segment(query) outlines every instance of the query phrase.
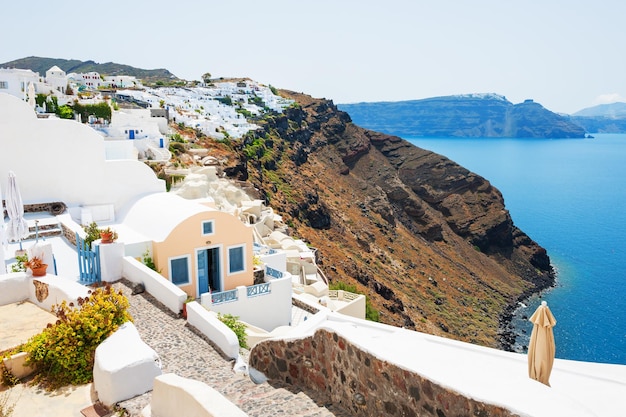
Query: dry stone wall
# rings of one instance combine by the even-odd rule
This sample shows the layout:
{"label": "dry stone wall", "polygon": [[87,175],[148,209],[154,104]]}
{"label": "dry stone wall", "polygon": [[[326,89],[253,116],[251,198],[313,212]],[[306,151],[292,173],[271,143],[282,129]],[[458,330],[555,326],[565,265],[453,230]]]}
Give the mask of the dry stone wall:
{"label": "dry stone wall", "polygon": [[448,417],[473,416],[478,417],[512,417],[517,415],[504,408],[474,400],[430,381],[413,372],[401,368],[364,351],[336,333],[320,328],[313,336],[302,339],[288,341],[278,340],[268,340],[255,345],[251,352],[250,366],[262,372],[271,380],[276,380],[317,391],[325,397],[325,401],[333,403],[349,411],[356,416],[405,416],[410,417],[425,416]]}

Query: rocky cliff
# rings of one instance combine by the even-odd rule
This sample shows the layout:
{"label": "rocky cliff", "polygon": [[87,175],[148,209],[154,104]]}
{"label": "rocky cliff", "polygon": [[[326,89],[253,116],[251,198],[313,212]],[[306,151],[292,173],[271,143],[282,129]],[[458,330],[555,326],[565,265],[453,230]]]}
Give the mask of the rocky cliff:
{"label": "rocky cliff", "polygon": [[228,176],[252,183],[262,197],[283,216],[292,233],[318,248],[318,262],[331,280],[355,284],[381,312],[382,322],[490,346],[508,346],[507,335],[500,324],[519,300],[534,291],[552,285],[554,277],[546,251],[515,226],[506,208],[501,193],[486,180],[440,155],[416,147],[397,137],[363,129],[353,124],[348,114],[338,110],[332,102],[282,90],[281,94],[296,100],[297,105],[262,121],[262,128],[247,136],[236,148],[241,162],[226,169]]}
{"label": "rocky cliff", "polygon": [[574,123],[568,118],[552,112],[531,100],[514,105],[502,96],[491,94],[475,94],[473,95],[449,96],[410,101],[343,104],[338,107],[349,113],[354,123],[365,128],[403,137],[429,136],[434,137],[502,137],[525,138],[584,138],[586,129]]}

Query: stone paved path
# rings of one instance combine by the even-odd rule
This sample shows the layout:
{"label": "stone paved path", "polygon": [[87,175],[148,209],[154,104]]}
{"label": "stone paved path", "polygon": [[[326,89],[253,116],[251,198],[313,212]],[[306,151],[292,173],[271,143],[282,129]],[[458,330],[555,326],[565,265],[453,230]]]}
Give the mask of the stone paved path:
{"label": "stone paved path", "polygon": [[[347,417],[352,415],[331,404],[323,404],[314,392],[303,392],[301,389],[274,382],[256,385],[246,376],[236,374],[233,370],[234,361],[227,360],[201,335],[187,325],[187,321],[176,316],[147,293],[132,295],[130,285],[126,280],[114,284],[115,289],[121,289],[130,301],[130,313],[143,340],[157,352],[162,361],[163,373],[175,373],[180,376],[195,379],[206,383],[229,399],[251,417],[276,416],[332,416]],[[127,411],[129,416],[140,416],[142,409],[150,403],[151,391],[135,398],[121,402],[119,406]]]}

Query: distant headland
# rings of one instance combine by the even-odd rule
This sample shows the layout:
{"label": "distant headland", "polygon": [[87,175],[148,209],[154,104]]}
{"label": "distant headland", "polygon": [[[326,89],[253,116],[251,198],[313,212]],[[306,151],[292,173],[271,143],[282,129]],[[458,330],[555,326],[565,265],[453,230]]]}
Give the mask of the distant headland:
{"label": "distant headland", "polygon": [[365,128],[403,137],[501,137],[524,138],[586,138],[586,129],[572,121],[570,117],[552,112],[530,99],[518,104],[513,104],[503,96],[495,94],[470,94],[439,97],[408,101],[346,104],[339,104],[338,108],[349,113],[354,123]]}

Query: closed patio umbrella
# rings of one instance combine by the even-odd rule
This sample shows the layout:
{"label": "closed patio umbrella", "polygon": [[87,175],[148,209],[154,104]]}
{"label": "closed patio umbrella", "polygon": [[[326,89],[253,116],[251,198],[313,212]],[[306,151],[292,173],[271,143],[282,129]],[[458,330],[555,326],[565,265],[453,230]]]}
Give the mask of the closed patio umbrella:
{"label": "closed patio umbrella", "polygon": [[6,239],[10,241],[19,241],[20,245],[20,250],[22,250],[21,240],[28,235],[28,225],[24,217],[24,208],[21,196],[15,175],[11,170],[9,174],[6,199],[6,207],[9,218],[7,225]]}
{"label": "closed patio umbrella", "polygon": [[541,304],[529,319],[533,323],[533,327],[528,350],[528,363],[529,377],[549,386],[549,379],[553,365],[555,354],[555,342],[553,332],[553,328],[556,324],[556,320],[544,300]]}

